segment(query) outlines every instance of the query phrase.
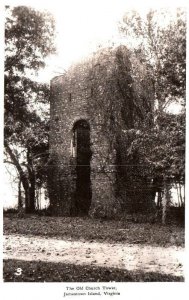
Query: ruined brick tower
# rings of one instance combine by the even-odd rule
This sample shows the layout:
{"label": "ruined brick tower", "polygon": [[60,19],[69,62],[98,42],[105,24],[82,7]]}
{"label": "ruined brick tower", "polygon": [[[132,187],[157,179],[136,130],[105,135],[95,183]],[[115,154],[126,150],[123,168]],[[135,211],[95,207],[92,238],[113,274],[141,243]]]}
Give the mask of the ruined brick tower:
{"label": "ruined brick tower", "polygon": [[[54,213],[62,216],[79,215],[89,215],[103,217],[116,215],[121,210],[119,199],[116,195],[117,178],[116,173],[116,155],[114,136],[111,131],[111,122],[115,119],[114,112],[119,116],[121,110],[112,108],[108,107],[110,97],[114,97],[116,102],[116,97],[120,97],[111,83],[114,63],[115,55],[112,55],[108,62],[104,64],[100,55],[92,59],[71,67],[65,74],[56,77],[51,80],[50,115],[50,150],[49,173],[49,188],[50,204]],[[106,82],[111,84],[106,93]]]}

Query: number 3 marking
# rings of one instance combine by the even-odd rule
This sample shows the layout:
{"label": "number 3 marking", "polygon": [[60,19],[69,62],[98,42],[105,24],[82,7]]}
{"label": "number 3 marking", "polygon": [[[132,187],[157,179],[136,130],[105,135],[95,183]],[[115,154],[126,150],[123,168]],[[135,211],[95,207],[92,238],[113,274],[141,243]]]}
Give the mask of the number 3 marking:
{"label": "number 3 marking", "polygon": [[22,269],[21,268],[17,268],[15,274],[16,276],[20,276],[22,273]]}

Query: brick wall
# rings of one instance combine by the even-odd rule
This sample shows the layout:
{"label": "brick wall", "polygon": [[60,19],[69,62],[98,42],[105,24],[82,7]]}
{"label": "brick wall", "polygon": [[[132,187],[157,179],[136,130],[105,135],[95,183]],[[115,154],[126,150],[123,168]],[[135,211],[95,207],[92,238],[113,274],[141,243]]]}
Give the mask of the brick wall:
{"label": "brick wall", "polygon": [[[116,197],[116,183],[118,179],[116,175],[116,152],[112,142],[114,134],[111,136],[110,124],[106,108],[110,97],[114,97],[115,101],[111,102],[116,104],[116,100],[120,98],[113,81],[106,93],[106,82],[110,83],[112,79],[112,75],[115,70],[115,55],[111,51],[111,55],[102,57],[106,57],[105,61],[101,61],[101,54],[96,54],[91,58],[73,66],[63,75],[56,77],[51,80],[51,89],[50,108],[51,112],[50,133],[50,150],[49,173],[49,189],[50,201],[53,212],[60,215],[70,215],[75,211],[76,187],[76,181],[77,177],[76,168],[76,159],[73,155],[71,146],[73,135],[73,126],[79,120],[86,120],[90,127],[90,138],[92,155],[90,163],[91,171],[90,175],[92,196],[89,215],[100,217],[111,217],[120,213],[120,202],[118,197]],[[118,119],[121,110],[118,106],[115,111]],[[124,188],[122,193],[125,194]]]}

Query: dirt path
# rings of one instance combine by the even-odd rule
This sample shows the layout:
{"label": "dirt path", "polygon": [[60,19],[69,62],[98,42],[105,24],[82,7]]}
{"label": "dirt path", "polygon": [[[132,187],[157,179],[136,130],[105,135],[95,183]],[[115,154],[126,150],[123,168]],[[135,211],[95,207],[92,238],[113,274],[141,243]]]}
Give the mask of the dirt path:
{"label": "dirt path", "polygon": [[65,241],[48,238],[36,237],[27,237],[20,235],[6,235],[4,238],[4,259],[17,259],[27,261],[38,261],[71,263],[79,265],[91,265],[105,267],[110,267],[138,271],[136,270],[141,270],[144,272],[156,272],[178,276],[183,276],[183,268],[184,252],[183,248],[174,246],[166,248],[160,247],[154,247],[146,245],[114,244],[91,242]]}

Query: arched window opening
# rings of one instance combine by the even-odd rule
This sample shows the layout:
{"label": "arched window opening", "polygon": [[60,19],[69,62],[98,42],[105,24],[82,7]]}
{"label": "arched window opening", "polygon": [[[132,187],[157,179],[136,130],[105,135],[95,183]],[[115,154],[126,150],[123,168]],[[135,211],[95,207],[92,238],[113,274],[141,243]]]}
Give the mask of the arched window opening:
{"label": "arched window opening", "polygon": [[75,202],[75,209],[77,215],[83,215],[88,214],[91,202],[91,192],[90,169],[91,152],[90,145],[90,128],[89,123],[85,120],[80,120],[75,123],[73,127],[72,138],[72,155],[76,160],[76,179]]}

